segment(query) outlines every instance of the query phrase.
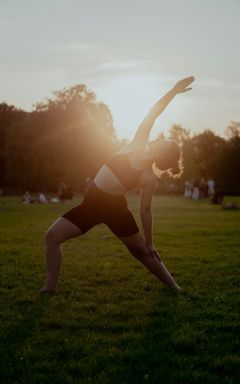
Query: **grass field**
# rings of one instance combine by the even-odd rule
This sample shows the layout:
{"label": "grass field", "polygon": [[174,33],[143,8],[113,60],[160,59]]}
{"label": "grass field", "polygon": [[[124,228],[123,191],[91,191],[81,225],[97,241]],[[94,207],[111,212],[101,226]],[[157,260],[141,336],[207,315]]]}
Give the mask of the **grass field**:
{"label": "grass field", "polygon": [[[205,201],[187,201],[180,197],[165,197],[155,196],[153,204],[155,245],[160,249],[163,260],[178,282],[187,292],[183,294],[176,294],[165,287],[140,264],[130,256],[117,239],[103,226],[97,227],[81,238],[71,240],[64,244],[64,262],[58,294],[52,297],[41,297],[37,290],[43,285],[45,278],[44,234],[48,226],[60,215],[77,202],[55,205],[40,205],[22,206],[18,197],[0,198],[1,283],[1,383],[56,384],[78,383],[83,384],[136,384],[140,383],[185,384],[193,383],[220,384],[239,384],[240,361],[239,324],[240,211],[226,211]],[[139,221],[137,197],[131,196],[128,201]],[[240,204],[240,198],[228,198]]]}

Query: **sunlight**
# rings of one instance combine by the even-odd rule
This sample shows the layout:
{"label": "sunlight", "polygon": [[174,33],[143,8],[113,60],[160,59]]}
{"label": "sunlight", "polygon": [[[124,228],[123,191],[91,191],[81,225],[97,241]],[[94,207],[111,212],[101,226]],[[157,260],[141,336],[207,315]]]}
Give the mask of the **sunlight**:
{"label": "sunlight", "polygon": [[[139,75],[118,76],[106,85],[98,88],[96,91],[98,99],[104,102],[110,107],[114,121],[114,128],[115,126],[119,138],[125,138],[129,139],[133,137],[135,131],[148,111],[155,102],[168,91],[169,85],[162,80],[153,76]],[[153,134],[166,133],[170,127],[166,117],[161,116],[161,129],[158,128],[157,133],[153,128]],[[154,124],[159,127],[159,123]]]}

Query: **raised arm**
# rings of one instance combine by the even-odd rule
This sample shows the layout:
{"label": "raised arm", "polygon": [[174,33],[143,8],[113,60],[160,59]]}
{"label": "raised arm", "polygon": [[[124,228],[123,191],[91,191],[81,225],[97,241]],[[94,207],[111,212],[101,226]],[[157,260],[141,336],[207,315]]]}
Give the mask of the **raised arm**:
{"label": "raised arm", "polygon": [[148,140],[150,132],[152,128],[153,124],[156,119],[164,110],[170,102],[177,94],[186,92],[192,89],[188,87],[194,80],[193,76],[186,78],[181,80],[177,82],[173,88],[168,92],[156,103],[152,107],[138,128],[133,140],[132,143],[141,146],[145,146]]}

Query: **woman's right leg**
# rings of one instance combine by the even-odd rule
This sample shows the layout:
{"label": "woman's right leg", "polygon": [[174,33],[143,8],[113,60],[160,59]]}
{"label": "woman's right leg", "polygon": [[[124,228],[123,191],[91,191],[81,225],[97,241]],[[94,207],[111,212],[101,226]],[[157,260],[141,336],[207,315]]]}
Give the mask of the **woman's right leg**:
{"label": "woman's right leg", "polygon": [[71,238],[78,236],[82,234],[81,230],[75,225],[65,218],[61,217],[51,225],[46,234],[46,266],[47,274],[46,285],[39,291],[42,293],[54,293],[56,290],[60,271],[62,262],[61,244],[65,241]]}
{"label": "woman's right leg", "polygon": [[136,234],[131,236],[125,237],[118,237],[128,249],[133,256],[138,260],[153,274],[164,283],[170,287],[178,291],[182,291],[182,288],[178,285],[161,260],[156,256],[151,255],[141,234],[139,232]]}

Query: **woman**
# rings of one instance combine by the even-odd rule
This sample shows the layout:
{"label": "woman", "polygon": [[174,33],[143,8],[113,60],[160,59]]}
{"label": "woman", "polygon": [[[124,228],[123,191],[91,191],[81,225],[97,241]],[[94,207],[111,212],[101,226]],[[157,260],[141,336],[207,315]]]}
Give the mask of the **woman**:
{"label": "woman", "polygon": [[[144,264],[146,268],[168,286],[178,291],[182,290],[165,267],[153,243],[152,230],[151,199],[155,189],[156,179],[153,170],[154,166],[163,171],[167,170],[175,174],[180,173],[180,150],[176,142],[169,140],[157,140],[148,142],[150,132],[155,120],[162,112],[176,95],[190,90],[189,85],[194,81],[194,77],[189,77],[180,81],[162,98],[154,105],[139,127],[132,142],[118,152],[100,169],[87,191],[81,204],[67,212],[48,229],[46,236],[47,258],[47,283],[39,292],[44,293],[55,293],[62,261],[61,244],[66,240],[84,234],[95,225],[101,223],[105,223],[127,248],[134,257]],[[140,209],[144,238],[140,234],[138,227],[133,216],[127,207],[127,202],[125,196],[126,191],[136,188],[142,188]]]}

